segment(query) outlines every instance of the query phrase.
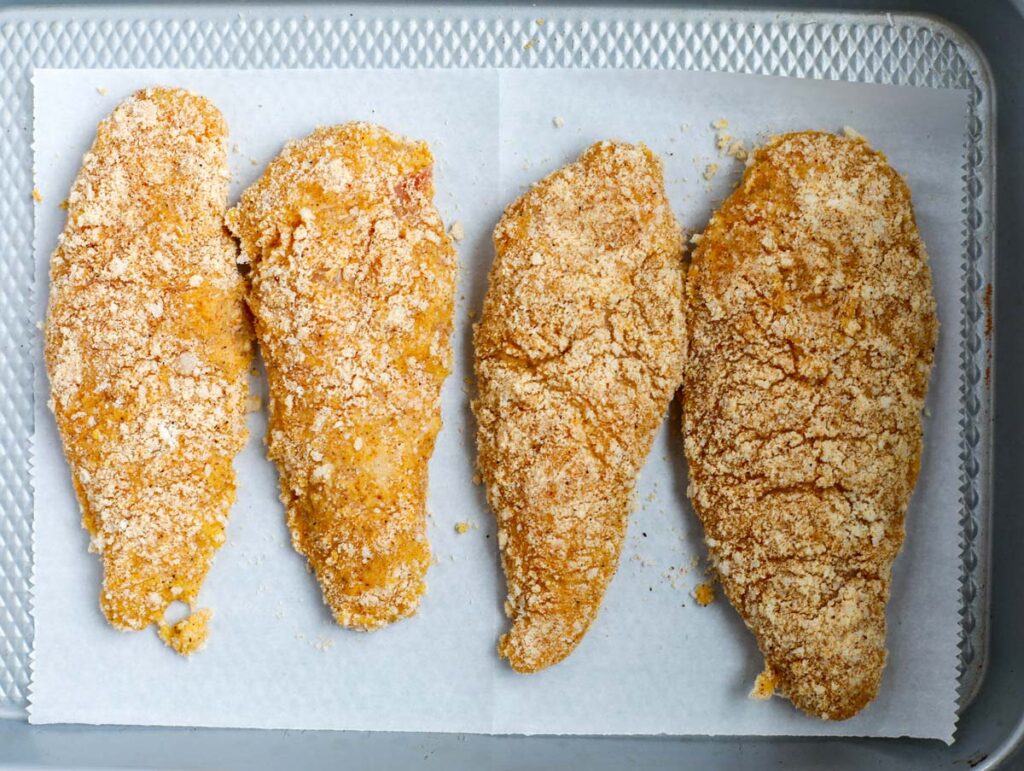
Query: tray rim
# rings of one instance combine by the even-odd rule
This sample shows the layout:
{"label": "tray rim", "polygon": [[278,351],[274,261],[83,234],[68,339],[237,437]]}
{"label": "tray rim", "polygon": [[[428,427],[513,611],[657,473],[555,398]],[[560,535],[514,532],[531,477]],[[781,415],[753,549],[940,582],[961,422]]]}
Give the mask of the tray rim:
{"label": "tray rim", "polygon": [[[996,262],[994,245],[997,160],[997,144],[993,128],[998,112],[991,66],[979,45],[961,28],[938,14],[907,12],[882,13],[877,11],[839,11],[829,8],[821,11],[805,10],[785,11],[786,16],[809,19],[842,16],[862,24],[885,23],[895,18],[940,32],[953,41],[961,51],[970,54],[974,71],[984,84],[986,111],[986,173],[985,216],[988,223],[985,231],[988,242],[981,266],[994,273]],[[204,4],[197,2],[183,2],[170,7],[162,4],[82,3],[40,6],[23,0],[15,0],[0,7],[0,25],[23,11],[32,11],[34,20],[45,21],[68,18],[68,14],[102,12],[100,18],[111,18],[120,15],[148,20],[164,17],[173,18],[183,9],[195,9],[199,19],[217,19],[238,13],[238,6],[227,3]],[[976,542],[986,552],[979,562],[984,568],[978,575],[982,578],[980,616],[984,618],[988,611],[991,562],[989,558],[992,474],[993,434],[991,430],[993,390],[989,380],[980,390],[983,397],[979,417],[990,429],[982,433],[986,441],[977,450],[985,458],[981,468],[978,510],[985,512],[985,527]],[[682,14],[686,16],[721,15],[731,21],[779,21],[780,12],[769,10],[677,7],[658,3],[644,6],[645,19],[662,14]],[[390,6],[390,14],[401,18],[439,16],[480,17],[490,6],[472,3],[426,9],[414,3],[403,3],[397,8]],[[520,14],[568,17],[602,10],[589,4],[559,4],[528,8],[516,6],[501,9],[505,18],[511,19]],[[988,664],[987,636],[983,634],[980,658],[984,666],[969,688],[962,693],[960,711],[965,710],[983,685]],[[242,13],[253,16],[276,14],[286,18],[291,14],[287,7],[259,3],[242,7]],[[327,18],[339,14],[346,8],[320,3],[299,6]],[[981,345],[991,358],[992,374],[996,368],[995,345],[996,335],[995,330]],[[374,17],[373,3],[351,3],[361,16]],[[1023,721],[1017,731],[1018,739],[1024,739]],[[990,272],[982,278],[993,279]]]}

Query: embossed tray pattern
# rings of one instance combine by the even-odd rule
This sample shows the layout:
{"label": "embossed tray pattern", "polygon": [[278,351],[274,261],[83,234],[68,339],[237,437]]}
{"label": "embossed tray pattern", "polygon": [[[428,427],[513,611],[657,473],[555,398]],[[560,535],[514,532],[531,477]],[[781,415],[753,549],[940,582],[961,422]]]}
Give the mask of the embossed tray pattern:
{"label": "embossed tray pattern", "polygon": [[991,393],[987,373],[992,344],[986,333],[986,293],[992,274],[994,101],[985,64],[968,42],[946,25],[922,17],[887,15],[729,13],[718,11],[627,11],[602,8],[558,13],[537,24],[538,9],[530,13],[502,9],[394,10],[385,14],[368,6],[356,15],[324,6],[252,13],[157,6],[135,10],[77,9],[0,13],[0,267],[5,275],[0,287],[0,716],[21,717],[26,703],[32,630],[29,590],[32,503],[28,464],[32,419],[32,352],[38,333],[29,312],[32,283],[32,236],[31,75],[34,67],[332,68],[353,67],[593,67],[676,68],[968,89],[970,93],[969,137],[964,172],[963,265],[961,343],[961,492],[963,539],[961,704],[970,699],[983,671],[987,596]]}

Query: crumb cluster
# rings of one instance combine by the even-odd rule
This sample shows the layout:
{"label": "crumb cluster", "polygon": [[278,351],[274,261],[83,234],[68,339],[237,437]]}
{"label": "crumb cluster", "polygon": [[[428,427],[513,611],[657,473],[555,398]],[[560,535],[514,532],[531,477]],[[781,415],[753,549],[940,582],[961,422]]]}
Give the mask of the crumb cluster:
{"label": "crumb cluster", "polygon": [[688,355],[684,385],[684,426],[692,502],[704,525],[709,549],[725,593],[755,633],[773,685],[805,712],[831,719],[849,718],[875,697],[885,660],[885,613],[892,563],[904,539],[903,519],[919,469],[922,439],[921,414],[938,331],[927,256],[916,227],[909,190],[901,177],[861,137],[805,132],[776,137],[759,149],[742,182],[711,220],[696,249],[686,283]]}
{"label": "crumb cluster", "polygon": [[433,202],[433,159],[426,143],[410,141],[366,122],[320,128],[304,139],[289,143],[228,214],[228,225],[241,241],[243,260],[251,265],[250,303],[269,381],[268,453],[280,471],[280,490],[295,548],[309,559],[338,623],[369,630],[416,612],[431,556],[426,531],[427,465],[441,421],[439,399],[442,384],[450,369],[456,269],[455,251]]}
{"label": "crumb cluster", "polygon": [[607,585],[617,568],[636,477],[670,398],[681,381],[684,352],[682,234],[666,198],[660,161],[644,146],[602,141],[589,149],[576,161],[545,178],[507,208],[494,233],[496,255],[480,322],[475,331],[475,363],[479,392],[473,406],[478,422],[479,465],[499,527],[498,540],[509,590],[505,608],[513,624],[498,649],[517,671],[535,671],[562,660],[577,645],[596,616]]}
{"label": "crumb cluster", "polygon": [[725,118],[719,118],[712,122],[712,127],[715,131],[715,143],[719,156],[728,156],[741,161],[746,161],[748,157],[749,153],[745,144],[741,139],[737,139],[728,131],[729,123]]}
{"label": "crumb cluster", "polygon": [[[45,333],[45,354],[55,414],[92,547],[103,558],[104,576],[100,602],[109,623],[120,629],[140,629],[161,620],[168,605],[176,600],[192,604],[221,542],[236,487],[231,461],[245,442],[244,414],[252,347],[250,326],[244,308],[244,284],[235,266],[236,246],[222,226],[227,194],[226,125],[210,101],[180,89],[142,90],[121,104],[101,124],[67,200],[67,222],[51,260],[51,289]],[[192,650],[185,641],[173,645],[182,654]]]}
{"label": "crumb cluster", "polygon": [[162,641],[180,655],[188,655],[202,649],[205,645],[208,633],[208,624],[212,616],[212,611],[207,608],[202,608],[173,625],[169,625],[161,621],[158,626],[158,633]]}

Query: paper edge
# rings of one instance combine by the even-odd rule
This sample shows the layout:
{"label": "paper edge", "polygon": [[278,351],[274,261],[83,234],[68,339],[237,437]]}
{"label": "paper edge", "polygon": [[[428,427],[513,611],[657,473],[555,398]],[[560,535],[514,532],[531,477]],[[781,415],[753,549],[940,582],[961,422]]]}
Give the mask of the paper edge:
{"label": "paper edge", "polygon": [[[27,457],[29,492],[31,496],[31,514],[29,521],[31,551],[28,592],[28,611],[32,626],[32,638],[29,648],[28,662],[29,676],[26,694],[26,716],[28,724],[36,724],[35,716],[36,662],[36,589],[37,554],[36,541],[37,534],[36,521],[36,475],[37,435],[38,431],[36,386],[40,375],[36,350],[42,350],[41,332],[36,325],[40,320],[35,318],[41,290],[38,279],[39,225],[36,209],[40,204],[33,202],[32,213],[32,268],[30,272],[29,315],[33,353],[31,360],[33,386],[31,396],[32,429],[28,436]],[[30,150],[32,157],[30,183],[35,190],[37,147],[36,140],[37,102],[36,93],[38,68],[32,68],[29,81],[31,91],[32,117],[31,125]]]}
{"label": "paper edge", "polygon": [[[400,728],[374,729],[359,725],[345,728],[325,727],[304,727],[300,724],[283,722],[265,726],[254,726],[228,720],[216,723],[194,721],[137,723],[105,722],[90,720],[44,720],[33,721],[33,725],[57,725],[102,726],[128,728],[191,729],[264,731],[294,731],[332,733],[371,733],[376,735],[397,734],[401,735],[422,734],[456,736],[547,738],[590,739],[638,738],[740,740],[749,739],[785,739],[839,741],[851,739],[878,740],[902,740],[939,742],[952,747],[954,741],[938,734],[916,735],[905,733],[873,734],[867,733],[832,734],[810,733],[790,734],[758,733],[733,734],[716,732],[706,733],[636,732],[594,733],[556,733],[534,732],[428,730],[417,728]],[[820,721],[825,726],[833,721]]]}

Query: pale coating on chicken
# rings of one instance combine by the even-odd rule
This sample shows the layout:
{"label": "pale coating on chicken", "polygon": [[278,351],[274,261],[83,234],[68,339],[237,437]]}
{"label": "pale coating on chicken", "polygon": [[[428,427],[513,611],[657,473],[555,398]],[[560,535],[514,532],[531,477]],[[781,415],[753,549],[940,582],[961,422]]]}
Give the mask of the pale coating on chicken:
{"label": "pale coating on chicken", "polygon": [[[225,121],[207,99],[179,89],[155,88],[137,92],[100,124],[67,200],[68,220],[51,260],[49,309],[45,332],[45,356],[51,385],[52,403],[93,549],[101,554],[104,567],[101,607],[110,624],[120,629],[140,629],[161,620],[168,605],[176,600],[193,603],[220,544],[236,489],[232,459],[245,443],[244,408],[252,350],[251,331],[244,305],[244,282],[236,269],[236,246],[224,227],[228,179]],[[210,613],[199,611],[194,628],[204,625]],[[189,654],[195,646],[180,644],[177,652]]]}
{"label": "pale coating on chicken", "polygon": [[742,182],[712,218],[695,253],[686,284],[688,347],[684,393],[684,429],[692,502],[705,527],[707,542],[725,593],[755,634],[767,666],[764,678],[806,713],[830,719],[848,719],[876,696],[885,660],[885,614],[892,564],[903,542],[905,513],[919,470],[922,441],[921,415],[938,333],[928,258],[916,226],[910,193],[903,179],[862,139],[805,131],[776,137],[758,151]]}
{"label": "pale coating on chicken", "polygon": [[475,339],[479,465],[499,527],[499,544],[508,587],[505,609],[513,624],[498,649],[516,671],[533,672],[563,660],[577,645],[597,615],[606,588],[616,570],[637,475],[672,396],[681,381],[684,351],[682,234],[666,199],[660,160],[645,146],[603,141],[590,147],[577,161],[548,176],[507,208],[494,233],[496,256]]}
{"label": "pale coating on chicken", "polygon": [[269,455],[280,471],[280,485],[295,548],[307,557],[319,580],[326,601],[340,625],[368,631],[414,613],[425,590],[425,574],[431,559],[426,530],[427,466],[441,422],[439,397],[452,358],[450,342],[457,268],[454,249],[433,202],[433,159],[426,143],[408,140],[365,122],[318,129],[304,139],[289,143],[229,214],[229,225],[241,240],[243,257],[252,263],[250,303],[268,375],[270,391]]}

